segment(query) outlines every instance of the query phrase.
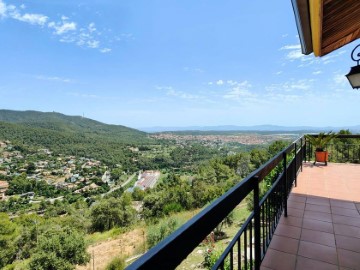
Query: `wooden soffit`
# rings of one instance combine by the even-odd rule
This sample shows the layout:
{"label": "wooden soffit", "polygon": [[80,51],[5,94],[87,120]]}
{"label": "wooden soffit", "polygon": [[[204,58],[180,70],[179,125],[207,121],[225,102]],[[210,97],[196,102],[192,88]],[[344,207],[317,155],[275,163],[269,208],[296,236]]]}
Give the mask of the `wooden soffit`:
{"label": "wooden soffit", "polygon": [[315,56],[323,56],[351,42],[360,37],[360,0],[292,0],[292,3],[302,48],[302,52],[305,54],[309,54],[313,52]]}

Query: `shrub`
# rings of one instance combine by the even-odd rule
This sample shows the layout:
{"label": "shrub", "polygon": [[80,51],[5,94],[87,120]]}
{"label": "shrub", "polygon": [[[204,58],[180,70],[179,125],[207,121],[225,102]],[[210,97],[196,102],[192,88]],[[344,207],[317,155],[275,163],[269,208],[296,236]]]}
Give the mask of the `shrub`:
{"label": "shrub", "polygon": [[178,222],[174,219],[170,218],[162,221],[158,224],[151,226],[148,228],[147,241],[149,248],[155,245],[172,233],[178,226]]}
{"label": "shrub", "polygon": [[125,269],[125,262],[123,258],[117,257],[113,259],[112,260],[108,265],[107,265],[105,269],[108,270],[121,270]]}

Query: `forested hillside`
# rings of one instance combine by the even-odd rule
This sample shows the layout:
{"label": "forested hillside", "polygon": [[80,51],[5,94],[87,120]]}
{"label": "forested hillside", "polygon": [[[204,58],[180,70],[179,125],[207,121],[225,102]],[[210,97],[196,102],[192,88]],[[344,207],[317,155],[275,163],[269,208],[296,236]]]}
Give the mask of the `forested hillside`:
{"label": "forested hillside", "polygon": [[148,137],[146,133],[133,129],[122,126],[105,124],[89,119],[78,116],[68,116],[58,113],[46,113],[34,111],[26,111],[22,112],[18,111],[0,110],[0,139],[10,140],[20,145],[49,148],[53,151],[69,154],[83,156],[91,156],[107,162],[111,164],[114,163],[127,162],[131,154],[127,146],[134,144],[140,145],[152,143],[154,140]]}
{"label": "forested hillside", "polygon": [[94,136],[99,136],[106,135],[107,138],[111,138],[117,142],[128,143],[147,141],[147,134],[138,130],[119,125],[109,125],[90,119],[79,116],[68,116],[60,113],[52,112],[22,111],[0,110],[0,122],[14,123],[25,127],[40,128],[46,130],[54,131],[77,134],[78,133]]}

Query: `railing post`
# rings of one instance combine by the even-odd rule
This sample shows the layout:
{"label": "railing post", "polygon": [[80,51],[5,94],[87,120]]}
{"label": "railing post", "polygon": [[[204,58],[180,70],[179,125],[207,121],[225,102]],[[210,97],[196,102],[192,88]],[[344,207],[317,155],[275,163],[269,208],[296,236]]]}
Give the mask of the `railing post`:
{"label": "railing post", "polygon": [[260,207],[259,202],[260,204],[259,185],[259,177],[255,175],[253,179],[254,183],[254,189],[253,196],[254,206],[254,223],[255,248],[255,270],[259,270],[260,269],[261,259],[261,240],[260,215]]}
{"label": "railing post", "polygon": [[[303,170],[303,164],[304,154],[303,156],[304,151],[303,142],[303,138],[301,138],[300,143],[301,159],[301,164],[300,162],[301,169],[301,173]],[[306,158],[305,156],[305,160],[306,162]]]}
{"label": "railing post", "polygon": [[295,155],[294,160],[295,164],[294,169],[295,185],[296,188],[297,184],[297,144],[296,142],[294,143]]}
{"label": "railing post", "polygon": [[283,190],[283,198],[284,214],[286,218],[287,216],[287,177],[288,179],[287,170],[287,155],[286,150],[283,154],[283,167],[284,173]]}

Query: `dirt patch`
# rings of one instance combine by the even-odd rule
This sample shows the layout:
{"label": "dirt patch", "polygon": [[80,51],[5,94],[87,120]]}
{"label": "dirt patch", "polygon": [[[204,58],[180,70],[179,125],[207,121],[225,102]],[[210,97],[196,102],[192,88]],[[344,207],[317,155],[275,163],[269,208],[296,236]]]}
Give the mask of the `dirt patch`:
{"label": "dirt patch", "polygon": [[89,263],[85,266],[77,266],[76,269],[79,270],[103,270],[112,259],[118,256],[127,258],[135,254],[143,252],[144,248],[144,231],[141,229],[135,229],[135,230],[125,233],[119,236],[115,239],[113,239],[95,244],[88,247],[87,251],[91,255],[91,259]]}

